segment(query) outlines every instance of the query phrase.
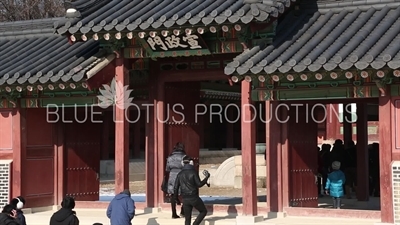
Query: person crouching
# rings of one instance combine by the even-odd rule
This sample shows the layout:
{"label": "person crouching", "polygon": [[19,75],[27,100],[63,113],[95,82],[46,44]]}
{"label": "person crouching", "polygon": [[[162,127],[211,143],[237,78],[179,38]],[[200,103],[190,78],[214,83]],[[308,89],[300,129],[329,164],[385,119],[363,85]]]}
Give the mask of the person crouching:
{"label": "person crouching", "polygon": [[341,163],[338,161],[334,161],[332,164],[332,172],[328,174],[327,182],[326,185],[325,189],[326,194],[331,196],[333,200],[333,208],[340,209],[341,205],[341,199],[344,195],[343,185],[344,185],[346,180],[345,177],[344,173],[340,170]]}

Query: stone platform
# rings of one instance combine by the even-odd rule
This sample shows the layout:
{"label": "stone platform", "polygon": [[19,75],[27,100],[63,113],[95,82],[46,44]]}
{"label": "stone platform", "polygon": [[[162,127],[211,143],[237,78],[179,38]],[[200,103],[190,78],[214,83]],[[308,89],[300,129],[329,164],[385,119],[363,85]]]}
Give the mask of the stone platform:
{"label": "stone platform", "polygon": [[[364,219],[341,219],[333,218],[299,217],[285,217],[287,218],[272,219],[264,218],[264,221],[255,224],[295,225],[325,225],[329,224],[352,225],[372,225],[380,220]],[[146,213],[142,210],[137,210],[136,215],[132,222],[133,225],[175,225],[184,223],[184,219],[171,219],[170,212]],[[97,222],[105,225],[109,225],[109,221],[105,214],[105,210],[91,209],[76,209],[78,217],[80,221],[80,225],[92,225]],[[208,215],[202,225],[236,225],[236,216],[222,213],[218,214],[215,213],[211,215]],[[39,225],[48,224],[53,211],[46,211],[30,214],[25,214],[28,225]],[[194,213],[193,218],[197,215]],[[246,224],[239,224],[242,225],[248,225]]]}

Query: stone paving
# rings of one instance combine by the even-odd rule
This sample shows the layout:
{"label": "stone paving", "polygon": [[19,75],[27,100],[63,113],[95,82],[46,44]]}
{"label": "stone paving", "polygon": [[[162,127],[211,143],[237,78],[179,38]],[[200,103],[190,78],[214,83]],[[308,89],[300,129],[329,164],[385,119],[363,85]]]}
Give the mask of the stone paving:
{"label": "stone paving", "polygon": [[[263,222],[256,223],[262,225],[272,224],[277,225],[325,225],[329,224],[352,225],[373,225],[380,220],[350,219],[323,218],[309,217],[287,217],[285,218],[279,218],[271,219],[265,218]],[[173,225],[184,224],[184,219],[171,219],[171,216],[169,212],[150,213],[145,213],[141,210],[137,210],[136,215],[132,222],[132,225]],[[104,225],[110,225],[109,221],[105,214],[105,210],[89,209],[76,209],[78,217],[80,221],[80,225],[91,225],[96,222],[101,223]],[[222,214],[215,214],[211,215],[208,215],[202,225],[240,225],[236,223],[236,217],[232,215]],[[48,224],[53,211],[47,211],[45,212],[41,212],[29,214],[25,214],[28,225],[39,225]],[[239,224],[242,225],[248,225],[246,224]]]}

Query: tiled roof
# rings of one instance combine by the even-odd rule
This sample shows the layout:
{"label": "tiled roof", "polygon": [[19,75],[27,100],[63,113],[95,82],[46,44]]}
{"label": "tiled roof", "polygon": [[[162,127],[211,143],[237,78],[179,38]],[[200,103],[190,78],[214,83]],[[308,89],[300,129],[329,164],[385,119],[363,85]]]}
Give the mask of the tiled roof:
{"label": "tiled roof", "polygon": [[56,24],[57,31],[60,35],[68,32],[72,34],[78,33],[101,32],[106,32],[115,29],[118,31],[127,31],[164,28],[169,28],[174,26],[189,25],[198,25],[202,26],[212,24],[235,23],[249,23],[253,21],[266,21],[271,17],[278,17],[279,14],[284,12],[286,8],[291,6],[296,0],[191,0],[93,0],[89,1],[85,0],[80,0],[76,1],[66,1],[66,4],[73,6],[82,14],[80,19],[73,19],[64,21],[64,24],[60,23]]}
{"label": "tiled roof", "polygon": [[293,11],[278,25],[276,38],[271,46],[257,46],[250,49],[236,57],[233,62],[228,64],[225,68],[225,73],[229,75],[235,73],[242,75],[264,73],[268,74],[279,73],[311,71],[331,71],[336,69],[347,70],[352,68],[362,70],[368,68],[380,69],[387,66],[393,69],[400,68],[400,2],[396,0],[364,0],[360,1],[327,3],[318,5],[301,5],[299,11]]}
{"label": "tiled roof", "polygon": [[52,25],[56,19],[44,19],[46,20],[22,21],[3,23],[0,24],[0,86],[9,85],[17,85],[40,84],[62,82],[78,82],[85,78],[86,72],[105,59],[105,52],[99,50],[99,43],[93,40],[75,43],[71,45],[67,38],[53,33]]}

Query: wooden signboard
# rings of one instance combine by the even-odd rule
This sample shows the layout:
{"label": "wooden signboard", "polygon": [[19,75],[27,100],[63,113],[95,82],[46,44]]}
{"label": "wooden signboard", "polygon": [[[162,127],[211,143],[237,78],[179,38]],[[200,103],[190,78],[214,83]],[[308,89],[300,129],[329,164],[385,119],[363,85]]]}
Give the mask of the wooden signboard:
{"label": "wooden signboard", "polygon": [[207,46],[204,41],[199,34],[190,34],[184,33],[180,35],[176,35],[172,34],[167,36],[157,35],[153,37],[148,36],[143,39],[144,45],[147,51],[150,53],[151,57],[157,57],[180,56],[207,55],[211,54]]}

